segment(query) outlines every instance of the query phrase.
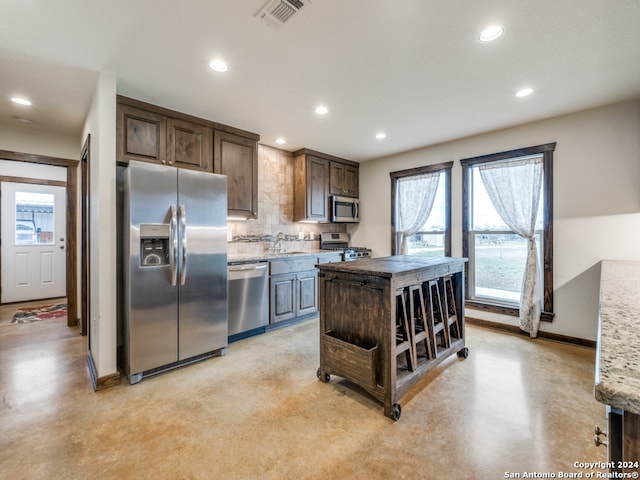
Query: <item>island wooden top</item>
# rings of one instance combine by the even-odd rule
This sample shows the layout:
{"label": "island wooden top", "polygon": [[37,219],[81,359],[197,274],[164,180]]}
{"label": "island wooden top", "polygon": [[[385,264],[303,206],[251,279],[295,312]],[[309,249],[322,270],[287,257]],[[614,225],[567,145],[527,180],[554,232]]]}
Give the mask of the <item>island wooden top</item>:
{"label": "island wooden top", "polygon": [[600,301],[595,381],[595,398],[602,403],[640,415],[640,262],[630,261],[608,261],[601,261]]}
{"label": "island wooden top", "polygon": [[321,272],[327,271],[384,277],[390,278],[399,275],[410,274],[427,270],[440,271],[443,267],[447,267],[454,271],[460,271],[467,260],[466,258],[451,257],[425,257],[402,255],[394,256],[360,259],[356,261],[349,261],[316,265]]}

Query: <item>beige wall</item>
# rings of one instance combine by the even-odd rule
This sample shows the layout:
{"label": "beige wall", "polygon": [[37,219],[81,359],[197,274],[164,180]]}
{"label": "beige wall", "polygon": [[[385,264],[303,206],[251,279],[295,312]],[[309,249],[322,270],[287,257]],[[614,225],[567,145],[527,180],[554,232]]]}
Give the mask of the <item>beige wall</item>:
{"label": "beige wall", "polygon": [[90,290],[90,349],[99,378],[117,373],[117,330],[116,307],[116,166],[115,162],[116,148],[116,77],[108,72],[101,72],[84,128],[82,139],[91,134],[90,151],[90,226],[91,250],[90,263],[91,267]]}
{"label": "beige wall", "polygon": [[6,125],[4,124],[0,126],[0,149],[9,151],[34,154],[70,159],[80,159],[80,148],[78,138],[74,136],[65,136],[38,131],[32,125],[28,126],[16,125]]}
{"label": "beige wall", "polygon": [[[554,292],[556,317],[552,323],[543,322],[540,330],[592,340],[596,340],[599,261],[607,258],[640,260],[640,130],[640,100],[603,107],[437,145],[363,163],[360,167],[360,196],[362,204],[362,222],[356,227],[351,227],[354,242],[372,248],[376,256],[391,255],[390,220],[390,171],[450,161],[455,161],[452,173],[452,247],[454,256],[462,255],[462,200],[460,159],[557,141],[554,160]],[[517,325],[516,318],[468,310],[468,316]]]}

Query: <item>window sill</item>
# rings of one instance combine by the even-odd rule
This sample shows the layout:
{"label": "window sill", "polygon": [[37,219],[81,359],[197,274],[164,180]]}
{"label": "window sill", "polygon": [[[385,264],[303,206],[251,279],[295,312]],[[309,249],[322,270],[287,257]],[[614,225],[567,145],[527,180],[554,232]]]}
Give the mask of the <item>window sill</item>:
{"label": "window sill", "polygon": [[[492,313],[519,317],[519,308],[502,305],[476,301],[467,299],[465,302],[465,307]],[[552,322],[555,315],[553,312],[541,312],[541,321]]]}

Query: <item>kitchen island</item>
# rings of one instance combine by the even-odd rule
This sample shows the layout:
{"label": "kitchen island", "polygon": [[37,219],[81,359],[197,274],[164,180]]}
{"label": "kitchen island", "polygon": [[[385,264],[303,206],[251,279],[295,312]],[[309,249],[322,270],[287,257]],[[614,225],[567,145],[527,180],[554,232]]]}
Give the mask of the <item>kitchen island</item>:
{"label": "kitchen island", "polygon": [[[611,471],[633,473],[640,472],[639,464],[640,460],[640,262],[626,261],[601,261],[601,271],[598,332],[594,394],[597,400],[606,405],[607,423],[607,459],[611,464]],[[604,444],[600,437],[603,433],[596,427],[595,445]]]}
{"label": "kitchen island", "polygon": [[328,383],[332,374],[345,378],[358,385],[383,404],[385,415],[395,420],[399,419],[401,411],[399,400],[426,374],[453,354],[466,359],[469,350],[465,347],[464,318],[464,258],[433,258],[409,256],[392,256],[347,262],[316,265],[319,270],[320,347],[320,365],[317,374],[321,381]]}

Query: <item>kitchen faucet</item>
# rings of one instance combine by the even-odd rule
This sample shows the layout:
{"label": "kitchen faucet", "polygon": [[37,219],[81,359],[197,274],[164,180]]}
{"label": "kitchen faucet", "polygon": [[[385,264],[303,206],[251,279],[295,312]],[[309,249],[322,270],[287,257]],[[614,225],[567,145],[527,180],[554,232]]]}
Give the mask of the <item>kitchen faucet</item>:
{"label": "kitchen faucet", "polygon": [[282,232],[278,232],[274,241],[273,244],[272,250],[276,253],[281,253],[285,250],[282,244],[283,240],[285,240],[285,236]]}

